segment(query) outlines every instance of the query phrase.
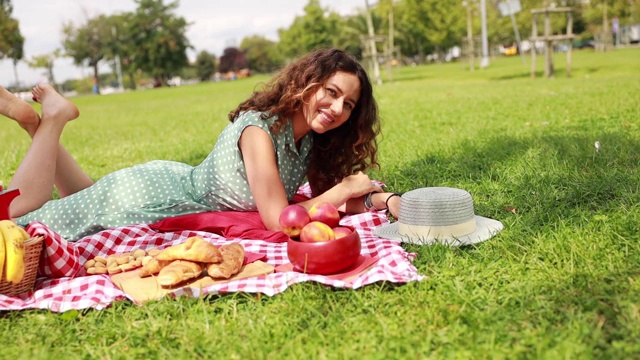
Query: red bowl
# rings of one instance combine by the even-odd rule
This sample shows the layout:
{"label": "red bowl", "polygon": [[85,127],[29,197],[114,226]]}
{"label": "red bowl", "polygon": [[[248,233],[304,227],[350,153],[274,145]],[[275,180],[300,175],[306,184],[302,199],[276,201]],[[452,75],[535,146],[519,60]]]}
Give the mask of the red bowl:
{"label": "red bowl", "polygon": [[350,227],[352,233],[341,238],[325,242],[317,242],[307,243],[289,239],[287,250],[288,257],[295,271],[311,274],[319,274],[323,275],[336,273],[346,269],[353,265],[359,257],[361,249],[361,243],[359,235],[354,228]]}

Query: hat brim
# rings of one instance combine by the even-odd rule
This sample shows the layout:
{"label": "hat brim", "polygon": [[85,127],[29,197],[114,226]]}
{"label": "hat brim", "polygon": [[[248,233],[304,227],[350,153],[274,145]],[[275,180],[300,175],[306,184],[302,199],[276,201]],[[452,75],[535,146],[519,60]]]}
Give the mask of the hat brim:
{"label": "hat brim", "polygon": [[408,236],[399,234],[398,229],[398,222],[396,222],[378,227],[373,231],[374,235],[385,238],[402,242],[412,243],[422,245],[429,245],[440,244],[452,246],[462,246],[471,245],[483,242],[494,236],[500,231],[504,229],[503,225],[500,221],[476,215],[476,231],[470,234],[458,238],[428,239],[413,238]]}

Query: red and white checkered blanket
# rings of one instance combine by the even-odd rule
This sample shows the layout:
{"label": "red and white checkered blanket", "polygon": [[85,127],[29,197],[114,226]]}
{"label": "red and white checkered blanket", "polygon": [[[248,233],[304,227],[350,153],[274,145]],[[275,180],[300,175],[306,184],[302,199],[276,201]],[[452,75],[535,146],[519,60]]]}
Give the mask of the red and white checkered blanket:
{"label": "red and white checkered blanket", "polygon": [[[247,252],[266,255],[265,263],[275,266],[288,264],[286,243],[276,243],[255,239],[229,239],[213,233],[198,231],[156,232],[147,225],[138,225],[109,229],[74,242],[68,242],[43,224],[34,221],[26,229],[31,236],[43,235],[45,246],[34,291],[16,296],[0,295],[0,310],[47,309],[57,312],[86,308],[103,309],[115,301],[127,299],[127,295],[113,284],[108,275],[86,275],[82,264],[94,257],[126,252],[137,248],[148,249],[155,247],[163,248],[183,242],[190,236],[199,236],[219,246],[229,241],[241,242]],[[357,288],[380,281],[403,283],[424,279],[412,264],[415,254],[406,252],[398,242],[377,237],[372,234],[373,228],[389,222],[382,211],[342,217],[341,224],[352,226],[359,232],[362,244],[361,254],[379,259],[370,269],[347,281],[333,279],[327,276],[303,274],[296,272],[279,272],[256,277],[240,279],[212,285],[198,291],[177,289],[169,296],[201,296],[207,294],[238,292],[260,293],[271,296],[280,293],[293,284],[308,281],[313,281],[339,288]]]}

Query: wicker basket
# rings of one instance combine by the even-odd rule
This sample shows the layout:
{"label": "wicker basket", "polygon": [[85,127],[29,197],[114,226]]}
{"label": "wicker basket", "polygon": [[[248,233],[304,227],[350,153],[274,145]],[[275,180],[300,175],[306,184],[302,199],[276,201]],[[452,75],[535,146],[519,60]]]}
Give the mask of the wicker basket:
{"label": "wicker basket", "polygon": [[7,282],[4,273],[0,281],[0,294],[7,295],[16,295],[33,290],[38,270],[38,267],[43,246],[43,236],[38,236],[26,240],[24,244],[25,248],[25,253],[24,257],[25,265],[25,273],[23,279],[19,283],[15,284]]}

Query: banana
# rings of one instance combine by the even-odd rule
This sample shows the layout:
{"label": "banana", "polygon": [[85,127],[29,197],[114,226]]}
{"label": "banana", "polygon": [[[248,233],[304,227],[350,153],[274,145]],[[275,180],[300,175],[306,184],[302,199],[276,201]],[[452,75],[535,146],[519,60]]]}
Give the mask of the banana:
{"label": "banana", "polygon": [[4,239],[2,235],[2,233],[0,230],[0,280],[4,279],[3,278],[4,269],[5,257],[5,246]]}
{"label": "banana", "polygon": [[18,229],[22,235],[24,240],[26,241],[27,240],[30,238],[29,234],[27,233],[25,229],[19,226],[17,226]]}
{"label": "banana", "polygon": [[10,220],[0,220],[0,231],[4,239],[6,257],[5,264],[5,277],[7,281],[15,284],[20,282],[23,278],[25,269],[24,258],[25,249],[24,248],[24,242],[25,240],[19,226]]}

